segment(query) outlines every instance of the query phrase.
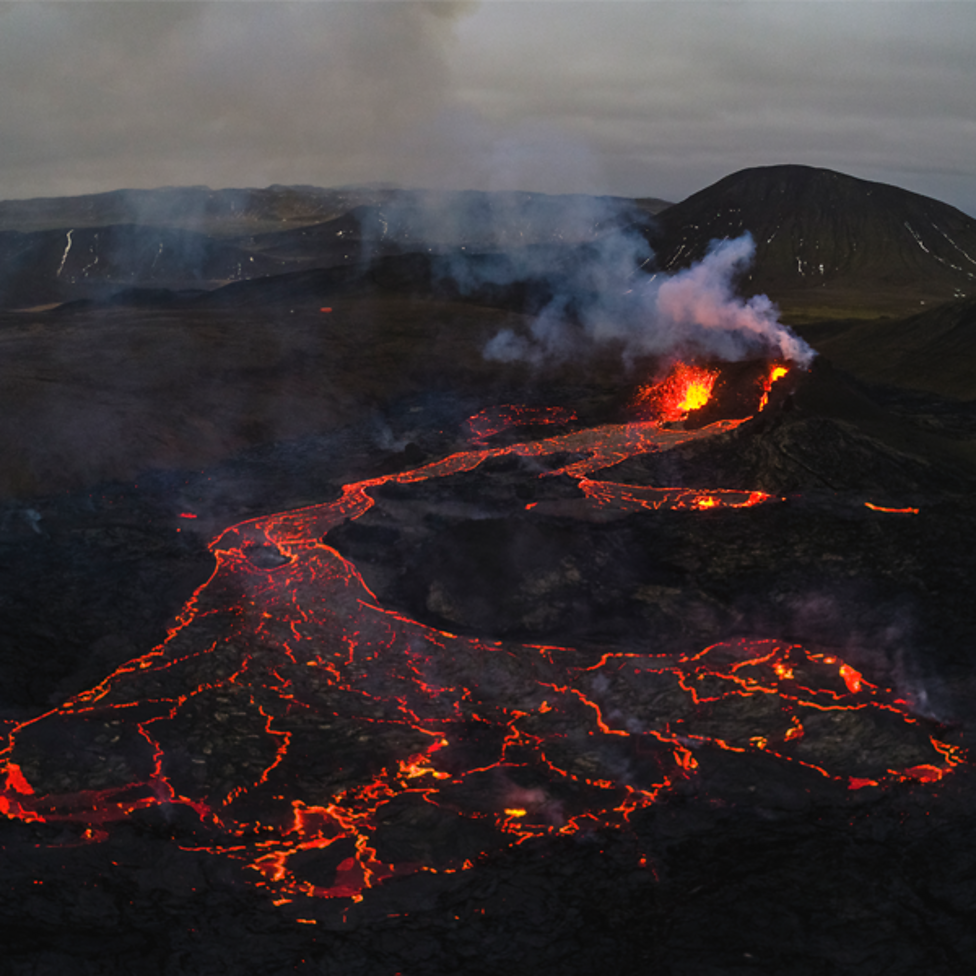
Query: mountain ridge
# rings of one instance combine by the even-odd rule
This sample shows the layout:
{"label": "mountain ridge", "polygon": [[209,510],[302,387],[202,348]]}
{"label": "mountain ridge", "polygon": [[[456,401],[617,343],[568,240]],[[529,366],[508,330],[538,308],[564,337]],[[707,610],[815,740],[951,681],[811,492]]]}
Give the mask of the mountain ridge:
{"label": "mountain ridge", "polygon": [[[791,325],[830,319],[901,317],[976,294],[976,220],[951,206],[910,191],[816,167],[786,164],[740,170],[661,210],[661,200],[529,193],[441,192],[375,187],[334,189],[274,186],[261,190],[212,190],[196,187],[0,202],[0,305],[26,307],[108,295],[115,288],[215,289],[228,283],[321,268],[367,269],[371,262],[397,255],[428,255],[453,249],[467,260],[475,253],[529,255],[525,248],[546,246],[558,264],[560,254],[616,229],[643,236],[654,252],[657,272],[675,273],[704,256],[713,241],[752,234],[756,258],[737,281],[742,294],[768,294]],[[128,235],[139,240],[127,250],[142,257],[112,257],[121,273],[107,274],[110,263],[90,240]],[[60,223],[62,227],[24,232],[31,223]],[[167,264],[145,258],[151,252],[168,255]],[[72,266],[87,249],[84,266]]]}
{"label": "mountain ridge", "polygon": [[860,306],[905,314],[927,304],[968,297],[976,292],[976,220],[949,205],[891,185],[864,180],[822,168],[787,164],[747,169],[729,175],[661,212],[649,237],[661,270],[673,273],[704,257],[711,241],[751,234],[757,246],[752,270],[742,277],[743,290],[766,294],[787,308],[836,310]]}

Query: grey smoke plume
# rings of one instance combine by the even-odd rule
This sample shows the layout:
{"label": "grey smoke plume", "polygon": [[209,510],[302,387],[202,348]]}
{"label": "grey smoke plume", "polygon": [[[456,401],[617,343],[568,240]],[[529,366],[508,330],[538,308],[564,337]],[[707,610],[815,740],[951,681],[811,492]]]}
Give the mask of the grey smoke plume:
{"label": "grey smoke plume", "polygon": [[535,320],[527,336],[503,329],[485,346],[485,357],[501,361],[525,361],[536,364],[564,359],[580,354],[587,341],[619,345],[625,363],[645,354],[669,358],[692,356],[733,361],[762,355],[792,361],[806,368],[816,352],[778,320],[778,309],[765,294],[743,299],[734,293],[734,280],[751,262],[756,248],[749,233],[733,240],[714,241],[702,261],[674,275],[648,274],[643,270],[652,255],[644,237],[631,229],[617,229],[594,244],[589,261],[579,268],[571,281],[554,282],[555,297]]}
{"label": "grey smoke plume", "polygon": [[445,193],[411,191],[382,206],[362,226],[367,258],[388,246],[434,254],[434,276],[469,295],[493,288],[523,288],[535,318],[527,334],[505,329],[485,346],[485,358],[501,361],[523,361],[539,365],[582,356],[593,343],[616,347],[627,364],[639,356],[694,357],[731,361],[760,356],[783,359],[807,366],[816,353],[779,321],[777,308],[765,294],[742,299],[734,290],[736,276],[748,268],[756,250],[751,236],[713,242],[702,261],[676,274],[648,273],[653,257],[647,238],[648,217],[628,198],[469,191]]}

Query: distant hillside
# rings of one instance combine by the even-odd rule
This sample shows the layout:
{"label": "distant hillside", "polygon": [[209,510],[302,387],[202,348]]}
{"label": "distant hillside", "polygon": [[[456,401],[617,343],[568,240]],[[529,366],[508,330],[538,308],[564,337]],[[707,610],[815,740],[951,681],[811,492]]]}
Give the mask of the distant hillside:
{"label": "distant hillside", "polygon": [[838,323],[832,326],[816,326],[801,330],[817,349],[840,366],[866,381],[925,391],[960,400],[976,401],[976,297],[964,301],[954,302],[899,320]]}
{"label": "distant hillside", "polygon": [[[379,259],[453,253],[464,267],[474,255],[512,257],[510,273],[527,281],[578,271],[586,248],[616,228],[640,231],[654,248],[658,269],[673,273],[703,256],[711,241],[751,232],[756,242],[756,262],[739,284],[746,293],[768,293],[792,324],[887,315],[900,319],[919,310],[976,296],[976,220],[943,203],[898,188],[806,166],[785,165],[743,170],[670,207],[660,200],[512,192],[406,190],[387,186],[323,188],[274,186],[264,189],[211,190],[204,187],[129,190],[79,197],[0,202],[0,307],[17,308],[106,295],[113,289],[213,289],[227,283],[332,268],[346,284]],[[408,268],[427,265],[400,261],[377,269],[380,280],[400,279]],[[426,279],[406,288],[426,293]]]}
{"label": "distant hillside", "polygon": [[634,201],[639,208],[650,214],[655,215],[674,205],[673,201],[668,201],[654,197],[646,197],[642,198],[636,198]]}
{"label": "distant hillside", "polygon": [[395,191],[384,203],[359,205],[335,219],[315,225],[238,238],[237,245],[284,259],[305,261],[311,266],[334,266],[358,258],[362,248],[369,257],[383,254],[436,251],[441,249],[492,252],[542,245],[552,246],[575,245],[594,240],[609,229],[644,221],[647,208],[626,198],[483,191],[436,192]]}
{"label": "distant hillside", "polygon": [[661,212],[652,241],[661,269],[675,271],[702,257],[712,239],[736,237],[748,230],[756,241],[755,271],[742,283],[746,291],[767,293],[787,310],[813,317],[870,309],[901,314],[921,306],[976,295],[976,220],[944,203],[889,185],[862,180],[824,169],[795,165],[782,165],[743,170],[731,175]]}
{"label": "distant hillside", "polygon": [[0,307],[27,307],[86,297],[98,297],[126,287],[216,287],[227,282],[280,272],[289,266],[271,257],[257,255],[203,235],[180,229],[115,224],[107,227],[35,232],[0,231]]}
{"label": "distant hillside", "polygon": [[82,196],[0,201],[0,230],[32,231],[105,226],[112,224],[136,224],[177,227],[208,234],[235,235],[271,230],[284,224],[297,225],[317,223],[333,219],[357,206],[384,201],[395,193],[394,189],[375,186],[353,186],[331,189],[308,186],[273,186],[262,189],[211,189],[204,186],[163,188],[147,190],[126,189]]}
{"label": "distant hillside", "polygon": [[463,259],[477,253],[523,252],[543,246],[557,263],[560,251],[594,241],[613,227],[645,226],[649,210],[626,198],[483,191],[435,192],[382,187],[351,187],[329,190],[310,187],[271,187],[266,190],[221,190],[193,187],[140,191],[126,190],[83,197],[0,202],[0,307],[21,308],[108,295],[114,289],[213,289],[229,282],[317,269],[357,268],[362,272],[372,260],[390,256],[454,251]]}

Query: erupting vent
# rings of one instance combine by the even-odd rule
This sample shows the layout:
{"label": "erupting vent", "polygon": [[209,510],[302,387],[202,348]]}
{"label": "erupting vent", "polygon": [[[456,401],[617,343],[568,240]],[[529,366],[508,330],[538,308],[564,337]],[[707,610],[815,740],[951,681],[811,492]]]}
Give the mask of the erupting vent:
{"label": "erupting vent", "polygon": [[700,409],[709,402],[715,382],[719,374],[718,370],[686,365],[679,362],[672,369],[668,376],[659,383],[641,387],[634,398],[633,405],[639,415],[645,419],[655,419],[665,422],[677,422],[686,419],[689,412]]}
{"label": "erupting vent", "polygon": [[[630,487],[596,480],[595,472],[622,459],[733,429],[741,419],[686,432],[645,422],[580,430],[526,443],[464,451],[413,470],[347,485],[337,501],[237,524],[211,542],[217,568],[189,602],[163,644],[47,714],[13,726],[0,759],[0,811],[12,818],[71,827],[77,842],[103,840],[111,822],[180,806],[193,812],[197,838],[182,845],[240,860],[284,903],[301,896],[361,899],[366,891],[394,875],[468,870],[481,854],[530,839],[619,826],[708,763],[731,753],[761,755],[802,775],[856,789],[901,780],[936,781],[962,760],[907,704],[835,658],[778,640],[732,640],[686,656],[656,656],[652,634],[644,650],[600,654],[463,637],[423,625],[379,604],[354,566],[326,543],[329,531],[373,506],[371,490],[386,482],[412,483],[475,469],[490,457],[584,455],[554,472],[577,479],[592,510],[659,508],[711,509],[769,502],[761,493]],[[696,408],[715,382],[715,373],[682,366],[645,398],[664,420]],[[480,438],[511,424],[567,421],[564,412],[521,413],[513,407],[471,419],[471,433]],[[898,738],[897,760],[861,746],[883,733]]]}

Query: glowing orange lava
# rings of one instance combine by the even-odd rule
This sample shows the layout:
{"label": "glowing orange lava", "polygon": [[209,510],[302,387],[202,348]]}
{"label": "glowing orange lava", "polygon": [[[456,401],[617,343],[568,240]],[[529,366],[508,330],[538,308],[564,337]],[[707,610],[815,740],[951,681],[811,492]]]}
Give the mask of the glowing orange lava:
{"label": "glowing orange lava", "polygon": [[641,417],[667,422],[676,422],[686,419],[689,412],[700,409],[709,402],[715,382],[719,375],[719,371],[677,362],[663,382],[639,388],[632,405]]}
{"label": "glowing orange lava", "polygon": [[774,365],[762,382],[762,395],[758,407],[760,413],[768,404],[770,391],[774,383],[786,375],[789,371],[787,367],[779,365]]}
{"label": "glowing orange lava", "polygon": [[485,409],[469,418],[466,424],[469,431],[472,444],[482,444],[494,435],[510,428],[550,424],[567,425],[577,421],[577,416],[573,411],[560,407],[531,407],[519,405],[506,404]]}

